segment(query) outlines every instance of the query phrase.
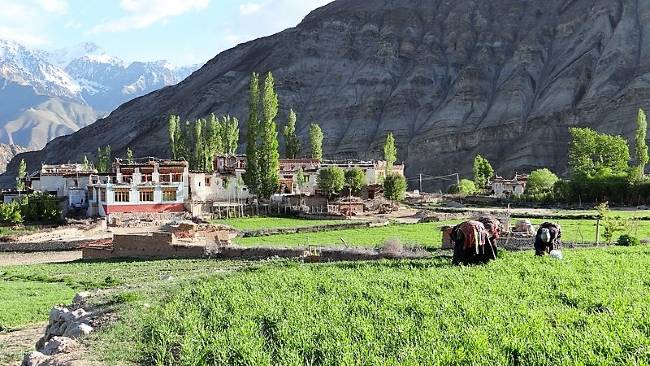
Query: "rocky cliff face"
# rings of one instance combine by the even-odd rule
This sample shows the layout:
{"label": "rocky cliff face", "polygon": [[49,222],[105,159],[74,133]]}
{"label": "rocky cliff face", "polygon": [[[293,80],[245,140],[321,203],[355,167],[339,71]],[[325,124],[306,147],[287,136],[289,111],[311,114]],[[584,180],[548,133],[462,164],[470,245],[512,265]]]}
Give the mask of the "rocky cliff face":
{"label": "rocky cliff face", "polygon": [[502,175],[544,165],[565,174],[568,126],[588,126],[606,132],[632,136],[636,109],[650,105],[650,26],[644,19],[650,18],[650,0],[488,0],[339,0],[312,12],[295,28],[238,46],[218,55],[185,81],[126,103],[109,116],[69,136],[55,139],[44,150],[24,156],[31,162],[79,160],[85,154],[92,155],[98,145],[110,144],[120,154],[130,145],[137,155],[168,156],[166,121],[171,112],[190,120],[211,113],[235,115],[244,121],[247,114],[247,85],[250,72],[274,72],[282,109],[278,121],[281,126],[290,107],[298,112],[300,134],[306,138],[309,122],[319,122],[325,131],[325,155],[366,158],[379,157],[385,133],[394,132],[399,146],[399,159],[407,162],[407,175],[412,176],[420,172],[436,175],[459,171],[469,175],[474,154],[483,153]]}

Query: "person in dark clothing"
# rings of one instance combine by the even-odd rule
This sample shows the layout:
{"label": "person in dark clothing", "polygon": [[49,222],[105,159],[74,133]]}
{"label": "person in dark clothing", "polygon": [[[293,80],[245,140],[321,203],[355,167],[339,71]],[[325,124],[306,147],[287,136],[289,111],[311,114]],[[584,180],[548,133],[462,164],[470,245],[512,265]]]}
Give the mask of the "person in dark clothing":
{"label": "person in dark clothing", "polygon": [[454,253],[452,263],[456,265],[465,264],[478,264],[485,263],[496,258],[496,243],[499,233],[499,226],[498,221],[485,221],[487,220],[477,221],[471,220],[462,223],[454,227],[451,233],[451,237],[454,242]]}
{"label": "person in dark clothing", "polygon": [[561,233],[561,229],[560,225],[552,222],[545,222],[539,226],[535,239],[535,254],[538,256],[543,256],[555,249],[560,243]]}

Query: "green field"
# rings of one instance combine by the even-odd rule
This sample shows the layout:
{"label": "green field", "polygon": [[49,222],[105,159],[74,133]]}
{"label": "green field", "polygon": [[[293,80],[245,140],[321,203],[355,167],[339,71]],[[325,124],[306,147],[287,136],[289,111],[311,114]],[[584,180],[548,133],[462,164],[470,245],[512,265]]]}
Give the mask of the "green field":
{"label": "green field", "polygon": [[650,247],[566,250],[564,261],[535,257],[529,252],[506,255],[503,259],[481,267],[451,267],[447,259],[412,261],[322,265],[291,264],[270,266],[190,286],[172,295],[145,317],[141,349],[143,362],[154,364],[200,365],[207,364],[272,365],[639,365],[650,363]]}
{"label": "green field", "polygon": [[[349,229],[312,233],[283,234],[260,237],[235,238],[235,243],[247,246],[267,245],[280,246],[323,245],[341,245],[345,243],[352,246],[381,246],[386,239],[399,238],[401,242],[407,245],[415,245],[427,248],[439,248],[441,244],[441,235],[440,228],[445,225],[452,225],[461,221],[459,220],[432,223],[414,224],[395,224],[384,227]],[[563,220],[552,220],[562,225],[562,240],[567,243],[595,243],[596,225],[596,220]],[[641,239],[650,238],[650,221],[644,220],[632,220],[628,230],[617,234],[629,232]],[[537,225],[548,220],[541,219],[532,219],[532,223]],[[514,224],[517,220],[513,219],[510,223]],[[602,238],[602,226],[601,229],[601,242],[604,242]]]}
{"label": "green field", "polygon": [[444,225],[452,222],[442,222],[440,223],[410,224],[397,224],[381,227],[350,229],[310,233],[283,234],[259,237],[237,237],[234,243],[247,246],[264,245],[289,246],[310,245],[342,245],[346,243],[351,246],[381,246],[386,239],[399,238],[402,243],[409,245],[418,245],[429,248],[436,248],[441,246],[441,235],[440,228]]}
{"label": "green field", "polygon": [[255,230],[281,228],[295,228],[310,227],[324,225],[328,225],[343,224],[349,222],[344,220],[317,220],[294,218],[268,217],[252,217],[250,218],[237,218],[216,220],[210,221],[214,224],[228,225],[239,230]]}
{"label": "green field", "polygon": [[163,260],[159,261],[122,261],[61,263],[0,267],[0,329],[19,328],[46,320],[52,305],[70,303],[75,292],[99,288],[104,289],[122,286],[156,288],[160,285],[167,283],[185,279],[197,279],[232,265],[232,262],[217,262],[210,260]]}
{"label": "green field", "polygon": [[[113,307],[118,321],[98,332],[85,341],[92,358],[103,363],[200,365],[207,364],[277,365],[306,364],[335,365],[357,364],[506,365],[641,365],[650,362],[650,246],[564,250],[565,261],[534,257],[531,252],[504,253],[502,258],[486,266],[452,267],[448,257],[411,261],[390,261],[308,265],[290,261],[252,262],[193,260],[83,262],[0,267],[0,317],[11,329],[46,320],[49,308],[58,303],[69,303],[74,291],[106,287],[107,291],[92,302]],[[0,360],[11,362],[16,355],[3,355],[0,349]],[[407,225],[419,229],[425,225]]]}

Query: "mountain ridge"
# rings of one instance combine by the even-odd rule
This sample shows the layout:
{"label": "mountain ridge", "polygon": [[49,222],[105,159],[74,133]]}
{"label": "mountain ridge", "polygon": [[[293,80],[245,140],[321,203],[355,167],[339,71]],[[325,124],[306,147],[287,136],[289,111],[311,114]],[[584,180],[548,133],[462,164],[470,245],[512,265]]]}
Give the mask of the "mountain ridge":
{"label": "mountain ridge", "polygon": [[4,101],[0,101],[3,109],[0,113],[0,143],[17,144],[31,149],[43,147],[49,141],[58,136],[71,133],[95,121],[99,116],[103,116],[128,100],[165,86],[179,82],[195,69],[198,65],[176,67],[165,61],[143,62],[136,61],[128,64],[116,57],[109,55],[94,43],[85,43],[72,48],[47,51],[32,49],[12,41],[0,40],[0,93]]}
{"label": "mountain ridge", "polygon": [[220,53],[184,81],[123,104],[108,116],[76,133],[50,142],[44,150],[25,155],[28,159],[52,162],[79,159],[83,154],[92,153],[98,145],[110,144],[118,155],[130,146],[137,155],[169,156],[165,126],[168,114],[177,114],[188,121],[211,113],[235,115],[242,121],[241,134],[245,136],[248,77],[253,72],[274,72],[281,108],[277,123],[283,125],[290,107],[298,112],[298,132],[305,142],[309,123],[319,122],[325,134],[324,150],[327,157],[380,158],[384,136],[392,131],[398,143],[398,159],[406,162],[409,177],[421,173],[440,175],[457,172],[470,175],[472,158],[479,153],[487,157],[502,176],[543,166],[563,175],[567,174],[566,159],[569,126],[587,126],[604,132],[633,137],[635,112],[650,102],[650,38],[644,36],[650,29],[638,20],[650,15],[650,1],[552,0],[543,3],[514,0],[479,2],[468,0],[404,1],[380,0],[358,1],[338,0],[311,12],[298,26],[273,35],[248,42]]}

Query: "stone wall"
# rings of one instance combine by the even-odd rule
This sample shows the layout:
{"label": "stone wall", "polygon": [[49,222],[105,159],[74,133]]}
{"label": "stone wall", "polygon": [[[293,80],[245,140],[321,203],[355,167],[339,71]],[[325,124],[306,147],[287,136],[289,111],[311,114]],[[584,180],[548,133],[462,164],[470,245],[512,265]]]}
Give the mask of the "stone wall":
{"label": "stone wall", "polygon": [[83,259],[130,258],[202,258],[205,254],[205,245],[195,245],[191,243],[176,243],[171,233],[155,232],[146,234],[128,235],[115,235],[113,239],[112,247],[88,247],[83,249]]}

